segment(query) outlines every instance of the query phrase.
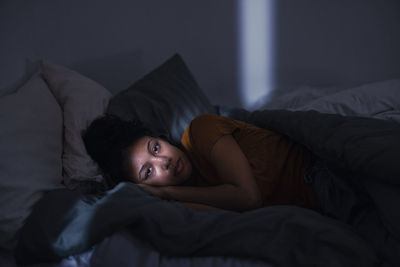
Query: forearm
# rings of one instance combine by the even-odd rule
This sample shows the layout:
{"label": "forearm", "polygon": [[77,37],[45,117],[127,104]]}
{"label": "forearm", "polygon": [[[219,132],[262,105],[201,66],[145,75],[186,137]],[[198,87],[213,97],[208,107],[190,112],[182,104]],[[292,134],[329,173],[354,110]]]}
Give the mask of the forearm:
{"label": "forearm", "polygon": [[261,202],[255,197],[249,196],[242,191],[240,187],[228,184],[223,184],[223,185],[204,187],[173,186],[166,187],[166,197],[174,200],[193,203],[202,204],[222,209],[240,211],[244,211],[260,207]]}

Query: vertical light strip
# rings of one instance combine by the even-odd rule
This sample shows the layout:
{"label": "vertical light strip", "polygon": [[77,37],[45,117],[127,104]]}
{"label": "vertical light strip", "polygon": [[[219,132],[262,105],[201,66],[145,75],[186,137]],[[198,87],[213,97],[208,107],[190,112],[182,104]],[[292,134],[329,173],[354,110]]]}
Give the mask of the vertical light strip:
{"label": "vertical light strip", "polygon": [[239,36],[239,70],[240,78],[239,78],[242,102],[242,106],[248,109],[256,109],[260,105],[260,101],[265,100],[272,89],[274,84],[273,65],[273,44],[274,0],[238,0]]}

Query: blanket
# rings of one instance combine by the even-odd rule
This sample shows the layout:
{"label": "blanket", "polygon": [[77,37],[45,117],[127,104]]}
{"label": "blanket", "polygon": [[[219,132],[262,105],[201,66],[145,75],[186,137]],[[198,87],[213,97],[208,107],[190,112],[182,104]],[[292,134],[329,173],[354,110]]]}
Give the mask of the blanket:
{"label": "blanket", "polygon": [[50,191],[39,203],[23,230],[17,251],[17,260],[19,264],[29,264],[47,261],[55,261],[67,256],[85,251],[106,236],[124,227],[128,227],[133,234],[148,241],[158,250],[164,254],[175,256],[227,256],[261,258],[273,266],[292,266],[298,263],[309,265],[322,265],[328,260],[334,266],[349,266],[360,262],[365,266],[375,266],[380,262],[373,250],[346,227],[335,222],[312,211],[294,207],[273,207],[260,209],[245,213],[225,212],[197,212],[180,205],[170,204],[148,195],[133,184],[122,183],[101,198],[89,203],[78,193],[65,190]]}
{"label": "blanket", "polygon": [[[318,265],[339,266],[381,266],[398,263],[395,258],[386,258],[387,254],[377,251],[375,245],[342,222],[299,207],[282,206],[268,207],[242,213],[225,211],[203,212],[191,210],[179,204],[165,202],[149,195],[133,184],[122,183],[101,197],[88,198],[76,192],[61,189],[49,192],[37,204],[22,230],[20,240],[16,252],[16,259],[19,264],[29,264],[47,261],[54,261],[66,256],[82,252],[90,248],[106,236],[125,227],[134,235],[148,241],[163,254],[174,256],[229,256],[258,258],[277,266]],[[390,122],[371,119],[320,114],[316,112],[259,111],[247,114],[243,119],[253,124],[280,132],[305,145],[316,155],[338,170],[346,170],[356,183],[360,182],[373,199],[378,215],[391,238],[389,241],[395,244],[398,239],[398,213],[392,200],[397,200],[400,168],[396,157],[400,150],[400,126]]]}
{"label": "blanket", "polygon": [[[265,110],[242,114],[247,122],[285,134],[293,140],[304,145],[328,167],[317,175],[314,188],[322,209],[335,218],[340,219],[353,226],[355,231],[371,244],[380,255],[396,265],[400,264],[400,214],[398,206],[400,202],[400,169],[399,165],[400,145],[400,124],[393,121],[349,116],[342,116],[335,114],[323,114],[315,111],[301,112]],[[336,207],[332,207],[335,201],[337,203]],[[348,212],[344,217],[343,212]]]}

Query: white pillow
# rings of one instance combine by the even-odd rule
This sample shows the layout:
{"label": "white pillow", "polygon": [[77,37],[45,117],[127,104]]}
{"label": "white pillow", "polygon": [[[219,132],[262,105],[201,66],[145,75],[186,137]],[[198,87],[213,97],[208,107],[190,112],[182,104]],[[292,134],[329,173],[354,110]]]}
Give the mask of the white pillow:
{"label": "white pillow", "polygon": [[378,82],[370,83],[319,98],[301,107],[298,107],[292,110],[315,110],[324,113],[333,113],[352,116],[362,116],[393,120],[400,123],[400,80],[398,79]]}
{"label": "white pillow", "polygon": [[97,165],[90,157],[87,153],[84,144],[81,134],[94,119],[104,114],[111,96],[110,92],[102,86],[90,79],[78,73],[67,68],[44,61],[41,61],[41,67],[43,76],[57,100],[63,111],[64,127],[64,143],[62,161],[63,159],[63,170],[64,182],[68,187],[73,187],[73,180],[92,180],[101,181],[102,177],[99,169]]}
{"label": "white pillow", "polygon": [[59,106],[45,83],[39,75],[35,75],[15,93],[0,98],[0,222],[0,247],[4,249],[12,249],[16,245],[17,233],[26,218],[29,214],[34,203],[40,199],[44,191],[62,187],[62,164],[61,160],[62,146],[62,114]]}

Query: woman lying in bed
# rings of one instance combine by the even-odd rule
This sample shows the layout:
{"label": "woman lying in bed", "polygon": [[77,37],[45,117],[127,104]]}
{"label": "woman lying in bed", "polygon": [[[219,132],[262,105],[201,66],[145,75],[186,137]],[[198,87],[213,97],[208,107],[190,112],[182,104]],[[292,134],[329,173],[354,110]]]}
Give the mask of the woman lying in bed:
{"label": "woman lying in bed", "polygon": [[215,115],[205,114],[195,118],[182,136],[181,144],[175,145],[133,121],[125,121],[113,116],[105,116],[94,121],[85,132],[84,139],[88,152],[113,184],[123,181],[134,182],[150,193],[167,200],[176,200],[198,210],[221,209],[244,211],[270,205],[295,205],[316,210],[318,209],[311,184],[306,182],[304,178],[306,172],[312,164],[312,154],[302,146],[277,133],[257,127],[247,123]]}

